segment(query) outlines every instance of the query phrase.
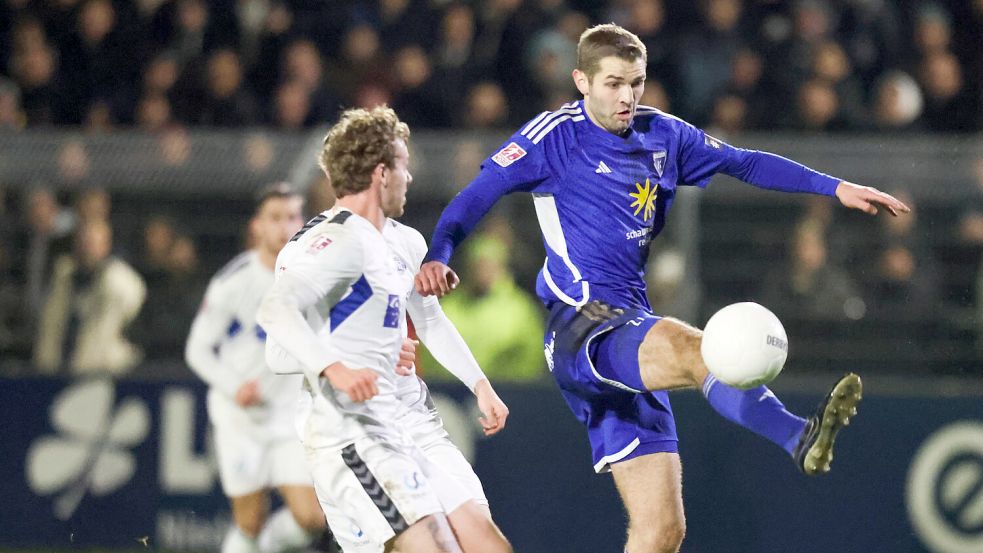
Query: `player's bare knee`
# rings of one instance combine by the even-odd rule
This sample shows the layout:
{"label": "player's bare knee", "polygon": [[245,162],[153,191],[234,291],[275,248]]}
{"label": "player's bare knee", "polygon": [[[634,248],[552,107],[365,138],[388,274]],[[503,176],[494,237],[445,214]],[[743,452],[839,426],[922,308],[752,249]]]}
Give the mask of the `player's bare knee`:
{"label": "player's bare knee", "polygon": [[265,522],[265,513],[261,512],[236,514],[235,519],[235,523],[240,532],[244,535],[253,538],[258,536]]}
{"label": "player's bare knee", "polygon": [[685,534],[685,522],[681,520],[672,520],[651,524],[633,526],[630,532],[630,553],[675,553],[679,550]]}

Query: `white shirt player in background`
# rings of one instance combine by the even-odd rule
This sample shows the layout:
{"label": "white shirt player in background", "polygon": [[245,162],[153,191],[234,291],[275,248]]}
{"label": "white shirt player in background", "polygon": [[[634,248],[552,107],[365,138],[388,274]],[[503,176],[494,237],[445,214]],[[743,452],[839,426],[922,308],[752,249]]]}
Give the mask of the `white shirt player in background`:
{"label": "white shirt player in background", "polygon": [[[256,321],[256,312],[263,297],[273,283],[275,258],[280,249],[302,227],[302,198],[286,184],[281,183],[261,191],[249,229],[254,246],[233,259],[213,277],[192,327],[186,346],[186,362],[209,386],[207,406],[212,425],[222,487],[231,504],[234,526],[223,541],[221,553],[252,553],[285,550],[307,545],[312,538],[325,530],[326,524],[314,493],[303,449],[297,442],[293,424],[303,377],[274,375],[266,366],[264,356],[266,333]],[[269,516],[269,490],[277,489],[286,507]]]}
{"label": "white shirt player in background", "polygon": [[[346,553],[398,550],[403,553],[466,552],[510,553],[511,548],[496,526],[457,480],[424,453],[404,426],[417,409],[406,395],[415,383],[417,398],[426,398],[420,380],[408,380],[395,372],[406,331],[405,317],[408,308],[422,340],[448,354],[436,358],[458,368],[470,354],[457,332],[446,333],[437,301],[423,299],[413,291],[413,277],[426,243],[418,233],[387,218],[401,215],[409,182],[408,128],[390,108],[347,110],[327,136],[320,164],[330,176],[338,201],[335,208],[314,218],[288,243],[278,257],[276,282],[259,309],[259,320],[268,333],[267,358],[274,369],[284,357],[297,360],[305,373],[309,402],[298,418],[298,427],[306,449],[318,498],[333,532]],[[503,424],[508,411],[479,370],[470,384],[483,410],[485,433],[495,433]]]}

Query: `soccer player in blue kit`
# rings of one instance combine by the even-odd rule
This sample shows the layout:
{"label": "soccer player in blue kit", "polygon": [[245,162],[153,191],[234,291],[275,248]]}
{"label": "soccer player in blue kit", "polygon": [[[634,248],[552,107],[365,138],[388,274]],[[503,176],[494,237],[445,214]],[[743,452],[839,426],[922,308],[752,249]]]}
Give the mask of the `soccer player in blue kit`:
{"label": "soccer player in blue kit", "polygon": [[638,105],[646,77],[646,49],[637,37],[619,26],[608,24],[587,29],[580,38],[574,81],[584,98],[530,120],[484,163],[479,174],[445,209],[435,230],[430,250],[415,281],[420,294],[443,296],[459,282],[447,264],[452,253],[499,197],[517,191],[532,193],[548,256],[537,280],[537,293],[549,310],[545,347],[548,363],[564,398],[588,431],[596,472],[611,471],[629,515],[626,553],[678,552],[685,530],[677,438],[667,390],[700,388],[712,407],[723,416],[786,449],[800,470],[810,475],[828,472],[835,436],[855,412],[861,397],[861,380],[852,373],[840,379],[808,420],[794,415],[764,386],[744,391],[726,385],[709,374],[700,354],[701,331],[678,320],[653,314],[646,298],[644,273],[649,241],[661,232],[678,186],[705,187],[714,173],[725,173],[761,188],[835,196],[844,206],[876,214],[880,207],[897,217],[910,209],[888,194],[825,175],[773,154],[735,148],[674,117],[653,108]]}

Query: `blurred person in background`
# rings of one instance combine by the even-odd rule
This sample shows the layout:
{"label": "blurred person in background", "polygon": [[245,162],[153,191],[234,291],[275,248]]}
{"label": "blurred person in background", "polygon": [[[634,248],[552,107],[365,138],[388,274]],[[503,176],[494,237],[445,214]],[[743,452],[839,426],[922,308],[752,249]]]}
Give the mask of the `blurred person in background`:
{"label": "blurred person in background", "polygon": [[866,313],[866,307],[857,285],[847,271],[831,262],[829,258],[825,228],[821,221],[805,217],[796,224],[788,249],[785,265],[773,269],[765,276],[758,294],[762,303],[779,313],[786,313],[810,319],[831,320],[859,319]]}
{"label": "blurred person in background", "polygon": [[21,105],[21,95],[20,90],[15,82],[7,78],[0,76],[0,133],[21,130],[26,126],[27,120]]}
{"label": "blurred person in background", "polygon": [[980,99],[976,97],[973,90],[966,86],[958,59],[950,52],[935,52],[928,55],[921,61],[918,72],[918,78],[924,92],[925,105],[922,120],[926,130],[941,132],[969,132],[978,128],[979,107]]}
{"label": "blurred person in background", "polygon": [[508,124],[509,106],[503,90],[496,82],[486,81],[475,84],[466,95],[464,116],[462,127],[469,129],[500,129]]}
{"label": "blurred person in background", "polygon": [[924,103],[922,93],[915,79],[901,71],[896,70],[887,72],[877,79],[874,89],[873,105],[871,109],[872,125],[875,130],[883,132],[915,130],[919,128],[918,122],[923,110]]}
{"label": "blurred person in background", "polygon": [[741,34],[739,25],[744,6],[743,0],[707,0],[699,3],[701,19],[700,25],[681,37],[680,52],[700,52],[699,56],[678,56],[676,60],[679,85],[684,92],[676,98],[676,108],[682,116],[697,120],[700,124],[705,124],[711,111],[714,93],[726,85],[736,53],[740,51],[744,41]]}
{"label": "blurred person in background", "polygon": [[915,198],[907,191],[899,190],[892,194],[914,210],[908,217],[891,220],[884,218],[878,221],[875,250],[877,257],[873,274],[867,276],[871,294],[871,310],[889,320],[925,320],[933,318],[932,313],[938,309],[941,294],[939,285],[940,269],[927,238],[927,233],[919,224]]}
{"label": "blurred person in background", "polygon": [[[492,235],[478,233],[465,250],[464,283],[456,293],[445,298],[441,303],[442,308],[468,344],[478,363],[489,377],[498,381],[541,381],[546,375],[541,339],[543,332],[542,313],[534,298],[516,285],[509,266],[509,251],[505,243]],[[423,364],[429,369],[427,375],[447,380],[450,376],[428,353]]]}
{"label": "blurred person in background", "polygon": [[212,53],[208,59],[205,89],[200,109],[191,121],[199,125],[217,127],[238,127],[254,125],[259,121],[259,105],[252,92],[246,88],[241,63],[238,55],[233,49],[220,49]]}
{"label": "blurred person in background", "polygon": [[[277,375],[270,371],[265,361],[265,332],[256,320],[258,306],[274,280],[274,266],[278,252],[302,226],[302,198],[288,185],[281,183],[266,188],[260,193],[249,227],[254,246],[233,259],[213,277],[192,325],[185,349],[186,362],[208,386],[208,413],[212,425],[222,487],[231,505],[234,524],[222,543],[221,553],[262,553],[286,551],[306,546],[326,529],[326,522],[314,492],[302,445],[297,441],[293,423],[302,377]],[[275,488],[286,506],[269,516],[269,491]]]}
{"label": "blurred person in background", "polygon": [[18,232],[18,250],[24,256],[21,264],[24,268],[23,278],[24,292],[24,312],[28,319],[28,323],[32,333],[36,331],[35,323],[47,292],[55,259],[71,250],[74,219],[70,211],[60,205],[52,189],[43,186],[30,189],[25,195],[23,212],[25,219]]}
{"label": "blurred person in background", "polygon": [[438,79],[434,79],[434,73],[431,61],[423,47],[417,44],[408,44],[394,53],[394,86],[395,92],[392,106],[406,123],[411,126],[444,127],[449,124],[446,102],[458,102],[460,97],[443,97],[448,91],[440,88],[444,83],[437,83]]}
{"label": "blurred person in background", "polygon": [[76,232],[74,253],[58,257],[54,265],[50,288],[42,311],[34,353],[34,362],[41,375],[124,375],[143,359],[141,350],[125,338],[124,334],[129,324],[137,315],[144,301],[146,290],[143,280],[126,262],[112,256],[112,229],[106,221],[93,220],[83,223]]}

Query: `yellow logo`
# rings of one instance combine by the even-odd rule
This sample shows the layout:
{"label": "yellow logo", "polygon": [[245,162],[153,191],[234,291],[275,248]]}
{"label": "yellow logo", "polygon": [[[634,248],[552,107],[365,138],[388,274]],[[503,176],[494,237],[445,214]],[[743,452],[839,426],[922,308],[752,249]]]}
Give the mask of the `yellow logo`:
{"label": "yellow logo", "polygon": [[635,208],[634,215],[638,215],[644,208],[644,213],[643,220],[647,222],[649,219],[653,218],[655,206],[654,204],[658,191],[658,184],[652,189],[649,179],[646,179],[644,187],[639,183],[635,183],[637,192],[629,192],[629,196],[636,200],[629,206]]}

